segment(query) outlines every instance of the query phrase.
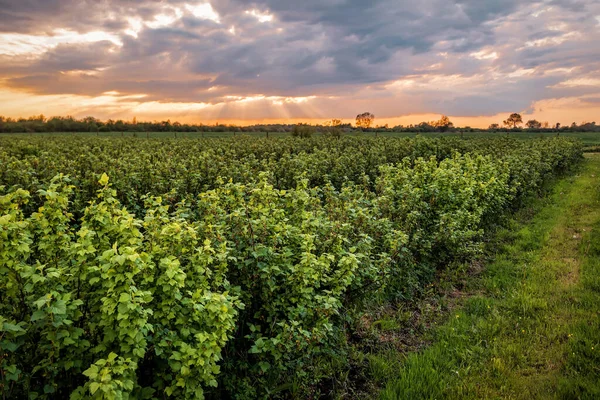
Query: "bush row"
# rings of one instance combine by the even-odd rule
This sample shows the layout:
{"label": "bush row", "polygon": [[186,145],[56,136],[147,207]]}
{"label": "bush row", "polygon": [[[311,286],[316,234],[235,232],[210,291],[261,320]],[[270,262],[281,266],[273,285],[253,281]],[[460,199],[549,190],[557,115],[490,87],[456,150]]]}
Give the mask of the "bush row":
{"label": "bush row", "polygon": [[275,187],[277,172],[267,171],[243,182],[215,178],[210,189],[188,196],[140,196],[143,212],[134,214],[125,207],[114,187],[106,174],[96,181],[91,202],[82,207],[79,192],[91,191],[72,178],[58,175],[33,194],[14,185],[0,190],[0,284],[0,389],[6,397],[57,398],[246,398],[318,396],[318,382],[345,363],[353,318],[357,318],[364,302],[380,296],[394,302],[412,296],[442,265],[477,254],[484,229],[507,209],[538,189],[544,180],[572,166],[581,156],[581,146],[567,140],[547,140],[512,146],[515,142],[498,141],[495,146],[482,142],[468,144],[472,153],[433,154],[426,158],[407,156],[394,165],[381,165],[373,179],[366,174],[337,184],[327,179],[315,187],[309,177],[295,178],[295,186]]}
{"label": "bush row", "polygon": [[[240,138],[236,140],[221,139],[137,140],[128,139],[60,137],[54,138],[29,138],[7,137],[0,140],[0,184],[10,187],[21,188],[34,193],[41,189],[57,174],[68,175],[77,189],[73,199],[78,209],[82,209],[95,196],[97,177],[103,173],[108,174],[121,202],[137,216],[143,216],[144,202],[142,198],[147,194],[160,195],[172,191],[175,202],[214,188],[219,177],[242,183],[255,181],[260,171],[270,171],[269,180],[276,187],[282,189],[295,188],[299,175],[309,180],[309,186],[321,186],[330,182],[338,189],[346,182],[364,183],[366,177],[372,185],[379,174],[379,166],[400,163],[404,158],[435,157],[439,161],[451,156],[454,151],[504,157],[515,152],[519,154],[536,147],[545,160],[547,147],[566,145],[564,139],[535,140],[531,143],[506,138],[461,140],[457,138],[429,139],[388,138],[298,139],[272,139]],[[29,206],[33,210],[40,205],[38,199],[33,199]]]}

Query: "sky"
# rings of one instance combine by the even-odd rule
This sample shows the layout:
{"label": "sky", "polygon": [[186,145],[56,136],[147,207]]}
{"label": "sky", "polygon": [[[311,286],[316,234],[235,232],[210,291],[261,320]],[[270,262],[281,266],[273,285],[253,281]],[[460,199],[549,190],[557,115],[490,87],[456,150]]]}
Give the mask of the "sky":
{"label": "sky", "polygon": [[350,123],[358,113],[370,112],[376,115],[376,124],[405,125],[438,119],[442,114],[450,116],[455,125],[481,127],[501,122],[512,112],[521,112],[526,119],[565,124],[600,121],[600,1],[596,0],[301,0],[164,0],[0,0],[0,115],[15,117],[67,115],[78,117],[93,116],[103,119],[171,120],[192,123],[233,123],[238,124],[302,122],[321,123],[334,117]]}

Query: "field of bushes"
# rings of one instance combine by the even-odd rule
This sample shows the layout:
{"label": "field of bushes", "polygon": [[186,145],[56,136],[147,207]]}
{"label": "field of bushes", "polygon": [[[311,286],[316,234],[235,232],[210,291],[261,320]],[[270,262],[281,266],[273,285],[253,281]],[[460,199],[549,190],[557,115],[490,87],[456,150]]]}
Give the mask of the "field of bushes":
{"label": "field of bushes", "polygon": [[490,139],[434,138],[309,138],[166,139],[10,136],[0,140],[0,392],[6,398],[200,398],[228,399],[333,397],[337,381],[345,378],[356,325],[370,303],[399,303],[418,296],[439,270],[479,254],[484,233],[508,212],[518,208],[528,196],[537,195],[545,182],[575,166],[582,158],[582,145],[576,140],[557,137],[521,141],[506,137]]}

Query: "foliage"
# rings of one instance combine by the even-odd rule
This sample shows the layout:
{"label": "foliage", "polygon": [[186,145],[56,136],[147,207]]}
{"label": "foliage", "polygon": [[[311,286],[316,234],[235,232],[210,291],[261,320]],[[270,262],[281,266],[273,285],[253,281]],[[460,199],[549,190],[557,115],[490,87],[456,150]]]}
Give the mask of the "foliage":
{"label": "foliage", "polygon": [[293,127],[291,134],[293,137],[304,138],[308,138],[312,137],[315,132],[315,128],[307,124],[298,124]]}
{"label": "foliage", "polygon": [[14,138],[0,144],[0,226],[0,372],[0,389],[7,397],[71,398],[204,398],[319,397],[319,382],[347,366],[350,336],[365,302],[378,298],[393,301],[410,297],[440,268],[479,252],[482,232],[505,211],[517,206],[524,197],[537,191],[545,180],[581,159],[581,146],[576,142],[560,138],[522,142],[502,138],[494,140],[358,139],[310,139],[218,141],[153,141],[86,139],[27,140]]}
{"label": "foliage", "polygon": [[[98,199],[85,209],[83,217],[75,225],[69,210],[69,196],[73,189],[66,178],[59,176],[50,183],[48,189],[40,192],[45,204],[35,213],[25,217],[20,207],[30,199],[27,192],[19,190],[0,197],[2,241],[0,245],[2,298],[0,317],[2,322],[0,347],[7,353],[1,359],[3,370],[13,372],[1,386],[11,396],[93,398],[144,398],[154,393],[183,398],[201,398],[205,387],[215,386],[223,347],[233,331],[237,314],[242,306],[237,295],[230,293],[226,275],[227,247],[219,239],[219,231],[195,226],[178,215],[170,216],[159,198],[148,199],[148,212],[144,221],[136,219],[119,205],[105,175],[101,178]],[[11,379],[19,384],[15,389]]]}

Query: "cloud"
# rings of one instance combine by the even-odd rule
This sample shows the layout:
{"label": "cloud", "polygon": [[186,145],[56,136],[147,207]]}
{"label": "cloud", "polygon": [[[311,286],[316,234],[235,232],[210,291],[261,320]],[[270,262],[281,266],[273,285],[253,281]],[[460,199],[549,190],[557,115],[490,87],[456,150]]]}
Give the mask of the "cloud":
{"label": "cloud", "polygon": [[[350,117],[365,108],[388,118],[415,113],[439,113],[467,116],[488,115],[526,109],[543,99],[600,94],[597,78],[600,62],[597,44],[600,39],[600,5],[594,0],[567,1],[563,0],[424,0],[420,2],[392,0],[250,0],[191,1],[129,0],[0,0],[0,87],[34,96],[72,96],[101,97],[107,92],[120,93],[109,100],[126,112],[132,112],[121,97],[136,96],[136,104],[147,102],[149,107],[133,109],[156,110],[161,102],[175,114],[179,103],[184,113],[196,102],[206,112],[211,107],[219,110],[210,115],[222,119],[287,117],[294,118]],[[280,99],[309,99],[301,104]]]}

